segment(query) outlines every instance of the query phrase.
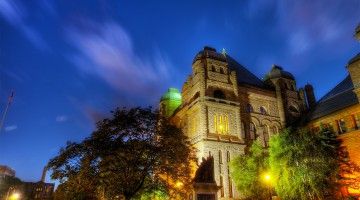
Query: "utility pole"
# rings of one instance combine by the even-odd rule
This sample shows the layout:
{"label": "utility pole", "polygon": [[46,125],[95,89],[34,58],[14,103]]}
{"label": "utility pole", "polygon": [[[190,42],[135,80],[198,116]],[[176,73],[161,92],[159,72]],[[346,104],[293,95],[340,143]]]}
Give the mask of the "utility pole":
{"label": "utility pole", "polygon": [[10,96],[8,97],[8,101],[5,109],[0,122],[0,134],[3,128],[4,123],[6,118],[7,113],[10,106],[13,101],[14,95],[14,91],[12,91]]}

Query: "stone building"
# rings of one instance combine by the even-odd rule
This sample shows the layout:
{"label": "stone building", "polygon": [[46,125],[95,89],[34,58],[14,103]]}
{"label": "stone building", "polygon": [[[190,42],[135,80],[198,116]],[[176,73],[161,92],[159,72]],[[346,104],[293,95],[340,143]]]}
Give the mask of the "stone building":
{"label": "stone building", "polygon": [[[350,160],[357,165],[360,166],[360,148],[359,150],[360,142],[359,138],[360,132],[360,57],[360,53],[350,59],[347,66],[348,74],[342,81],[319,100],[309,114],[308,119],[309,120],[308,124],[309,128],[315,131],[319,130],[324,127],[330,127],[337,133],[339,138],[343,141],[343,145],[346,149],[349,155]],[[359,181],[355,181],[353,184],[349,184],[349,187],[343,189],[343,193],[347,194],[348,193],[354,195],[360,196],[360,173],[356,174],[348,174],[348,176],[358,177]],[[360,41],[360,26],[359,24],[355,31],[355,38]]]}
{"label": "stone building", "polygon": [[226,53],[220,53],[210,47],[206,47],[195,56],[192,65],[192,72],[183,85],[181,93],[172,87],[161,99],[160,108],[165,115],[171,118],[172,122],[184,131],[198,151],[197,155],[200,165],[202,158],[212,157],[214,163],[213,170],[215,182],[220,189],[206,192],[202,190],[191,198],[200,199],[201,195],[207,195],[206,199],[237,199],[241,197],[235,187],[229,171],[229,161],[234,157],[245,153],[246,148],[251,141],[258,140],[266,147],[270,136],[277,133],[280,129],[298,120],[308,108],[306,101],[315,101],[314,93],[310,84],[304,89],[297,87],[295,77],[280,66],[274,65],[264,79],[260,79]]}

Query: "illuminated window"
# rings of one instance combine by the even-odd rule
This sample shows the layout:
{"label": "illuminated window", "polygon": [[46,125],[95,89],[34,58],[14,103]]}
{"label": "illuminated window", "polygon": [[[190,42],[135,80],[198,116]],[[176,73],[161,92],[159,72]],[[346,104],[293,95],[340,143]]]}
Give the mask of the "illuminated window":
{"label": "illuminated window", "polygon": [[339,122],[340,129],[341,133],[345,133],[347,130],[346,123],[344,119],[341,119]]}
{"label": "illuminated window", "polygon": [[214,117],[214,125],[215,133],[220,134],[227,134],[229,131],[229,123],[228,116],[225,114],[221,115],[219,114],[215,114]]}
{"label": "illuminated window", "polygon": [[191,119],[190,117],[190,132],[192,133],[196,133],[197,129],[197,121],[196,117],[192,117]]}

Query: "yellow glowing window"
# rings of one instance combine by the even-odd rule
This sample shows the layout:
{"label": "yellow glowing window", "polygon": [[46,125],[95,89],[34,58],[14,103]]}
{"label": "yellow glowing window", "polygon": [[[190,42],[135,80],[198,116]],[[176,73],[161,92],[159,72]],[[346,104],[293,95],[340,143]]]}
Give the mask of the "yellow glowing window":
{"label": "yellow glowing window", "polygon": [[229,123],[228,116],[225,114],[221,115],[219,114],[215,114],[214,117],[214,128],[216,133],[221,134],[227,134],[229,131]]}

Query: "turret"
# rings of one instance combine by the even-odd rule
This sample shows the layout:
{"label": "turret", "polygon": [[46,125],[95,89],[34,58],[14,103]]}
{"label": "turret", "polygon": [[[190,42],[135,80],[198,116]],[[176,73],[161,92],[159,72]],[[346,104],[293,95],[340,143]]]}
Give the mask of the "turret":
{"label": "turret", "polygon": [[305,91],[307,103],[309,109],[313,109],[314,108],[316,104],[316,100],[313,87],[312,85],[308,83],[308,84],[305,85]]}
{"label": "turret", "polygon": [[281,67],[277,65],[273,65],[272,68],[269,73],[265,76],[264,80],[267,84],[272,86],[275,88],[277,101],[279,112],[280,119],[283,126],[284,126],[289,122],[293,121],[292,117],[290,115],[288,102],[293,101],[292,98],[290,101],[291,96],[297,97],[299,95],[292,95],[292,93],[296,93],[296,89],[294,76],[289,72],[286,71]]}
{"label": "turret", "polygon": [[179,106],[181,105],[182,101],[181,93],[175,88],[169,88],[167,92],[161,97],[160,106],[160,112],[166,117],[170,117]]}

